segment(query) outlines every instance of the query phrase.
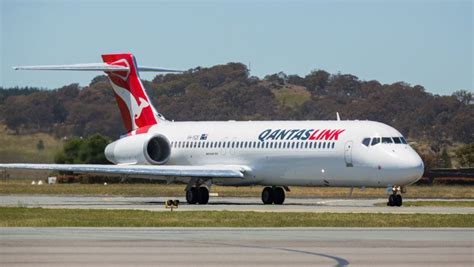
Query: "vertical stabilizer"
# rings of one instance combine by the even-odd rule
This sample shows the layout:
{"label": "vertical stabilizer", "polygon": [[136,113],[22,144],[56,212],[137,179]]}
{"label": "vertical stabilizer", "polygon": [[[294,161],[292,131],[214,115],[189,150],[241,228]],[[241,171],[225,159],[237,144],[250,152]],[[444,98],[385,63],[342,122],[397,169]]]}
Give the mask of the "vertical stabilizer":
{"label": "vertical stabilizer", "polygon": [[111,54],[107,55],[102,55],[102,59],[106,64],[116,66],[126,67],[128,70],[120,71],[105,71],[108,76],[113,88],[118,106],[120,110],[121,114],[126,130],[130,132],[139,128],[156,124],[159,122],[157,114],[158,114],[153,107],[140,80],[135,59],[132,54]]}

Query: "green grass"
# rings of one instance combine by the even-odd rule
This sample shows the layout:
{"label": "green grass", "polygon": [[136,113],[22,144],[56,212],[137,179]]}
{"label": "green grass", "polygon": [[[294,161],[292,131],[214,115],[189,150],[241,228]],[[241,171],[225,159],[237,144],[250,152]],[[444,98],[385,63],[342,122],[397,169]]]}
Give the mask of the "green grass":
{"label": "green grass", "polygon": [[[24,135],[17,135],[11,134],[6,130],[6,126],[0,124],[0,162],[4,163],[15,162],[45,163],[53,163],[54,159],[54,154],[61,149],[63,145],[63,141],[59,140],[48,134],[43,133],[39,133]],[[44,150],[38,150],[37,145],[40,139],[44,144]]]}
{"label": "green grass", "polygon": [[405,201],[402,206],[411,207],[421,207],[425,206],[436,207],[474,207],[474,201]]}
{"label": "green grass", "polygon": [[[140,196],[147,197],[168,196],[172,197],[183,196],[185,185],[136,184],[110,184],[106,186],[99,184],[67,184],[45,185],[40,186],[36,185],[31,185],[31,180],[11,180],[0,182],[0,195],[25,194],[56,195],[78,195],[101,196]],[[438,185],[436,186],[412,186],[408,188],[408,192],[403,194],[404,198],[457,198],[474,199],[474,191],[472,186],[448,186]],[[310,197],[333,198],[346,198],[349,192],[348,188],[301,187],[291,187],[291,192],[287,193],[287,197]],[[211,191],[216,192],[223,197],[260,197],[262,187],[258,186],[252,187],[231,187],[213,186]],[[368,188],[364,190],[354,189],[353,198],[388,198],[383,188]],[[35,179],[44,179],[48,176],[46,174]]]}
{"label": "green grass", "polygon": [[26,208],[14,207],[10,208],[2,207],[0,211],[0,227],[474,227],[474,215],[465,215],[457,214],[453,215],[425,214],[388,214],[374,213],[370,214],[350,213],[306,213],[252,212],[208,211],[160,212],[129,210],[81,210],[59,209]]}

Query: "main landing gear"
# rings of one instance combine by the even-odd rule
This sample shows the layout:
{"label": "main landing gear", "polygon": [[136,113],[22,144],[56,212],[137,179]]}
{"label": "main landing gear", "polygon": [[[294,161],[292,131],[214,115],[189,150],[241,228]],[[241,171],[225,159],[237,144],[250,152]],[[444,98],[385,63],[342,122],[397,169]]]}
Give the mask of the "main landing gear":
{"label": "main landing gear", "polygon": [[262,202],[265,204],[276,204],[280,205],[284,203],[285,197],[285,190],[281,187],[265,187],[262,192]]}
{"label": "main landing gear", "polygon": [[403,205],[402,197],[400,194],[401,190],[400,186],[393,186],[391,189],[392,193],[390,194],[388,199],[387,206],[397,206],[399,207]]}
{"label": "main landing gear", "polygon": [[186,191],[186,199],[188,204],[198,204],[196,203],[203,204],[208,204],[209,198],[209,189],[205,186],[201,186],[197,187],[192,187]]}

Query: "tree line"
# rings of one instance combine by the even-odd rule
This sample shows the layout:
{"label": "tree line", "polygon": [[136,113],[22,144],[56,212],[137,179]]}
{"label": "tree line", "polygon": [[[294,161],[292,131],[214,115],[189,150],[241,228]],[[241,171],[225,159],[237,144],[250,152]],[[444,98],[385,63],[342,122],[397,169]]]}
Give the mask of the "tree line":
{"label": "tree line", "polygon": [[[459,90],[449,96],[442,96],[429,93],[420,85],[413,86],[403,82],[383,84],[375,80],[365,81],[351,74],[331,74],[323,70],[315,70],[303,77],[296,75],[288,75],[282,72],[266,76],[262,79],[250,75],[246,66],[239,63],[230,63],[209,68],[197,68],[191,69],[182,74],[157,75],[152,81],[143,81],[152,102],[163,115],[172,120],[326,120],[334,120],[338,111],[344,119],[374,120],[389,124],[399,130],[409,139],[429,142],[440,150],[445,143],[453,142],[472,143],[474,138],[474,110],[472,94],[469,90]],[[19,134],[41,131],[51,133],[59,137],[81,136],[86,137],[98,133],[115,139],[125,132],[115,101],[112,89],[106,77],[102,75],[94,78],[89,85],[81,88],[78,84],[72,84],[53,90],[42,90],[38,88],[0,88],[0,120],[12,131]]]}

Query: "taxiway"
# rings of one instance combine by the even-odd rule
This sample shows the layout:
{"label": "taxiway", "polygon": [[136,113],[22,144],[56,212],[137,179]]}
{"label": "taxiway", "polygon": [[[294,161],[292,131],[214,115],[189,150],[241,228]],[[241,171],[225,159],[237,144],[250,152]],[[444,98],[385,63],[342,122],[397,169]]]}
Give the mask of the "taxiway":
{"label": "taxiway", "polygon": [[413,266],[417,265],[430,266],[473,266],[474,233],[472,229],[437,228],[433,229],[392,228],[226,228],[0,228],[0,266],[170,266],[333,266],[391,266]]}
{"label": "taxiway", "polygon": [[[430,214],[474,214],[474,207],[391,207],[383,206],[387,199],[333,199],[311,198],[287,198],[284,205],[263,205],[259,198],[212,197],[207,205],[187,205],[184,198],[178,198],[181,203],[176,211],[258,211],[265,212],[269,211],[276,212],[319,212],[342,213],[386,213],[409,214],[421,213]],[[101,197],[79,196],[44,196],[6,195],[0,197],[0,206],[23,207],[59,208],[74,209],[128,209],[158,211],[168,211],[164,206],[165,201],[169,199],[164,197]],[[451,201],[444,199],[423,199],[423,201]],[[418,201],[418,199],[406,199],[403,201]],[[474,201],[471,199],[464,199],[464,201]]]}

